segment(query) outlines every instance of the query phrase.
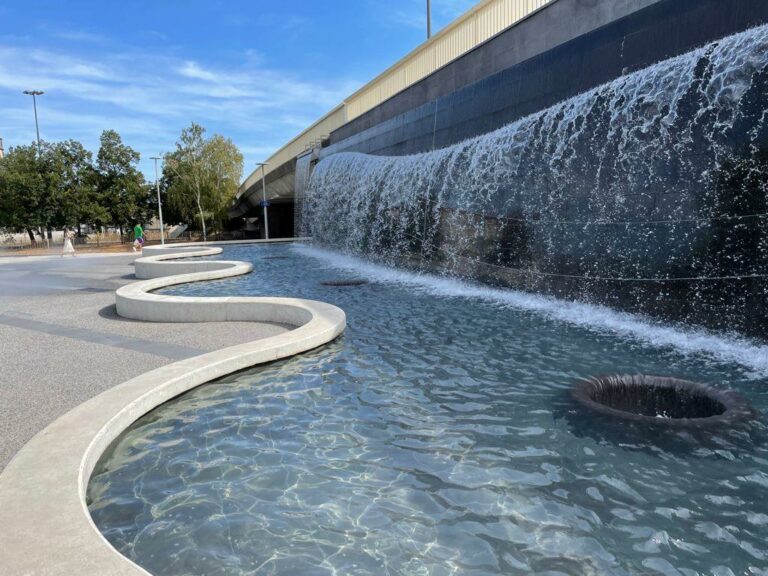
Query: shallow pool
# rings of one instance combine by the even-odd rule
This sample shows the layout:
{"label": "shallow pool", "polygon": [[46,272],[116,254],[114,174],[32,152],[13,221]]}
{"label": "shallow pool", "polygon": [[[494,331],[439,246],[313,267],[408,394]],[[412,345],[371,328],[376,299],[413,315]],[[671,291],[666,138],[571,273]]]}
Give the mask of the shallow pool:
{"label": "shallow pool", "polygon": [[[759,411],[768,410],[767,350],[755,345],[643,322],[600,309],[389,270],[299,245],[226,248],[221,258],[253,261],[254,273],[234,279],[180,286],[165,292],[190,295],[279,295],[318,299],[345,309],[349,327],[342,338],[311,353],[233,375],[190,392],[146,415],[121,436],[100,461],[89,485],[90,510],[97,525],[118,550],[156,575],[335,574],[395,575],[504,574],[768,574],[768,456],[766,427],[760,422],[735,433],[701,437],[649,434],[582,413],[565,394],[575,379],[597,373],[644,373],[670,375],[739,390]],[[367,278],[368,284],[346,287],[321,285],[321,281]]]}

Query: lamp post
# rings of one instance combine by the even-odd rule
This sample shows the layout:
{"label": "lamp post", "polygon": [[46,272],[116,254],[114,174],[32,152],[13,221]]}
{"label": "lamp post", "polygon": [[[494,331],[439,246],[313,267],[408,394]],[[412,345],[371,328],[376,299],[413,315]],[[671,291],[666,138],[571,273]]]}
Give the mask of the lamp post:
{"label": "lamp post", "polygon": [[[42,156],[41,155],[41,145],[39,129],[38,116],[36,106],[36,97],[45,93],[39,90],[25,90],[23,93],[27,95],[31,95],[33,99],[33,105],[35,121],[37,142],[38,157]],[[50,249],[50,229],[48,229],[46,237],[46,246]]]}
{"label": "lamp post", "polygon": [[158,161],[162,158],[158,157],[149,157],[154,160],[154,164],[156,181],[156,187],[158,203],[158,208],[160,227],[161,245],[164,245],[164,230],[162,210],[162,205],[160,193],[158,174]]}
{"label": "lamp post", "polygon": [[262,200],[261,204],[263,209],[264,225],[265,235],[265,239],[269,239],[268,217],[267,210],[268,204],[266,198],[265,170],[265,167],[270,164],[266,163],[255,163],[261,167],[262,175]]}
{"label": "lamp post", "polygon": [[427,39],[431,39],[431,4],[430,0],[426,0],[427,20]]}
{"label": "lamp post", "polygon": [[33,96],[33,104],[35,120],[37,140],[38,154],[40,154],[41,146],[37,111],[36,106],[36,96],[45,94],[43,91],[35,90],[25,90],[24,94]]}

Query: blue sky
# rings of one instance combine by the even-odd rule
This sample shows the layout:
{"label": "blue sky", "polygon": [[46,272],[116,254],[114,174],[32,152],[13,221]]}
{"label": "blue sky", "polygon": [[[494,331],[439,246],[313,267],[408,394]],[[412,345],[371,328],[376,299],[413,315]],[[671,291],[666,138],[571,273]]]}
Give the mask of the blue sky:
{"label": "blue sky", "polygon": [[[245,172],[355,90],[422,42],[425,36],[425,0],[153,0],[106,1],[0,0],[0,134],[6,147],[34,141],[34,120],[31,98],[22,94],[26,88],[46,91],[38,101],[41,137],[46,140],[77,139],[95,153],[102,129],[116,129],[142,156],[141,168],[150,179],[154,178],[149,157],[171,149],[181,129],[193,121],[233,139],[245,155]],[[473,0],[433,0],[433,30],[437,30],[473,5]]]}

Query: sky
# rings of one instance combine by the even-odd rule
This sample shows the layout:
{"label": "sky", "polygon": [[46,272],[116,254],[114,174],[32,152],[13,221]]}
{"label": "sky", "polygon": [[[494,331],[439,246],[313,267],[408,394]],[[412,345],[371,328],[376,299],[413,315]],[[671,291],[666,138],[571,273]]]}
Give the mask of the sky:
{"label": "sky", "polygon": [[[75,138],[96,154],[102,130],[117,129],[125,142],[143,155],[140,166],[148,180],[155,180],[151,157],[172,150],[181,130],[193,121],[206,127],[208,134],[219,133],[234,140],[245,157],[244,174],[346,97],[424,41],[426,35],[425,0],[139,0],[105,1],[0,0],[0,134],[7,152],[9,146],[32,143],[36,139],[32,99],[23,90],[44,90],[37,101],[41,138],[50,142]],[[474,0],[432,0],[434,33],[475,4]]]}

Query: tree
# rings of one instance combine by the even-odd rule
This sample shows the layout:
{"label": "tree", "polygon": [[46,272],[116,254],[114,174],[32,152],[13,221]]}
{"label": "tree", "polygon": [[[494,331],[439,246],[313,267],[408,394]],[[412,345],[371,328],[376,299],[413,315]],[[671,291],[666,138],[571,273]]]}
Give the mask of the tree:
{"label": "tree", "polygon": [[228,213],[239,187],[243,169],[243,157],[236,145],[229,139],[219,135],[214,135],[206,144],[206,154],[210,167],[213,184],[209,198],[209,205],[218,224],[219,230],[223,229],[223,223],[227,219]]}
{"label": "tree", "polygon": [[216,134],[207,141],[204,136],[205,130],[202,126],[192,123],[191,127],[183,129],[175,150],[165,155],[165,163],[169,173],[167,181],[169,201],[173,208],[191,220],[196,212],[200,220],[204,242],[207,238],[206,214],[211,216],[220,230],[228,208],[237,190],[242,173],[243,157],[232,141]]}
{"label": "tree", "polygon": [[119,134],[113,130],[106,130],[102,133],[96,163],[98,204],[106,209],[111,223],[120,228],[122,234],[123,226],[129,223],[149,219],[152,213],[152,202],[150,190],[145,184],[143,176],[136,167],[140,158],[139,153],[123,143]]}
{"label": "tree", "polygon": [[12,147],[0,163],[0,226],[15,231],[26,231],[29,235],[31,243],[35,243],[34,229],[44,229],[47,223],[46,214],[46,199],[48,186],[43,165],[35,145]]}
{"label": "tree", "polygon": [[49,171],[52,175],[51,203],[53,211],[52,222],[53,226],[78,226],[78,231],[83,223],[101,226],[109,222],[109,210],[100,200],[97,188],[97,174],[94,168],[92,153],[84,148],[81,143],[71,140],[47,146],[44,155]]}
{"label": "tree", "polygon": [[174,180],[170,191],[173,203],[183,212],[190,213],[192,205],[196,206],[200,219],[203,235],[203,241],[207,240],[205,217],[203,210],[203,196],[206,183],[206,172],[204,164],[205,143],[203,135],[205,130],[202,126],[192,123],[191,127],[183,129],[175,151],[166,155],[165,164],[174,175]]}
{"label": "tree", "polygon": [[15,231],[26,230],[33,244],[35,243],[34,231],[38,230],[41,236],[55,226],[79,227],[84,223],[100,226],[110,223],[120,227],[131,221],[147,221],[157,212],[157,201],[152,187],[146,184],[136,165],[139,159],[138,153],[123,143],[116,131],[108,130],[101,135],[101,144],[95,166],[92,154],[79,142],[72,140],[55,143],[42,143],[39,149],[34,145],[13,147],[0,163],[0,226]]}

